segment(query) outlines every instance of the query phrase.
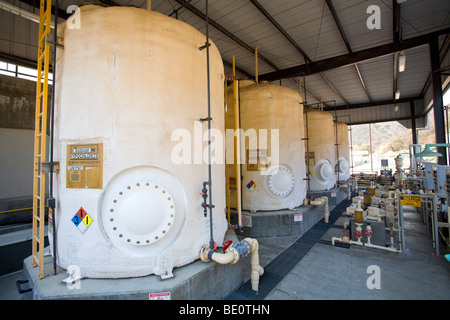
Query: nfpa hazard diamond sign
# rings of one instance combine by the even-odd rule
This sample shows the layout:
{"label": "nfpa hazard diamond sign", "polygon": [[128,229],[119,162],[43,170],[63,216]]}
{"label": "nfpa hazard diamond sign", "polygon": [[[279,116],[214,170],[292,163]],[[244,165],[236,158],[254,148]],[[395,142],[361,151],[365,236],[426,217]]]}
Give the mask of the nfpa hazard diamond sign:
{"label": "nfpa hazard diamond sign", "polygon": [[71,220],[75,225],[81,233],[84,233],[89,227],[93,221],[92,219],[82,207],[81,207]]}

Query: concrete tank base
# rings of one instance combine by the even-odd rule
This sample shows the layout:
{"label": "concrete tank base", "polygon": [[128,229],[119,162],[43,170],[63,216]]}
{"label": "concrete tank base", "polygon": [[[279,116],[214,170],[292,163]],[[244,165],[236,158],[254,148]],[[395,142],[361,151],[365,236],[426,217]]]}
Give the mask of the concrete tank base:
{"label": "concrete tank base", "polygon": [[325,196],[327,196],[328,200],[328,203],[330,207],[334,207],[347,198],[347,190],[345,189],[341,189],[335,188],[330,190],[322,191],[317,191],[311,190],[310,193],[311,197],[318,198]]}
{"label": "concrete tank base", "polygon": [[[245,257],[235,264],[221,265],[214,262],[207,263],[197,260],[185,266],[173,269],[173,278],[162,280],[159,276],[153,275],[143,277],[120,279],[83,279],[78,282],[79,288],[75,285],[68,286],[63,280],[70,276],[64,269],[58,267],[57,274],[53,275],[53,260],[51,256],[46,256],[44,260],[44,269],[46,276],[40,280],[38,276],[38,268],[32,268],[32,261],[31,256],[24,260],[23,271],[28,283],[22,284],[22,289],[32,288],[32,291],[22,294],[24,300],[34,300],[38,299],[47,300],[148,300],[161,293],[170,293],[170,300],[220,300],[227,297],[244,283],[244,272],[249,272],[245,267]],[[238,241],[236,236],[233,232],[227,239]]]}
{"label": "concrete tank base", "polygon": [[[288,209],[273,211],[260,211],[256,212],[242,211],[242,218],[243,226],[239,234],[243,236],[258,238],[259,237],[272,237],[295,236],[300,236],[305,233],[324,217],[324,207],[307,206],[303,205],[291,210]],[[329,211],[341,202],[347,198],[347,191],[343,189],[331,190],[314,192],[313,196],[317,198],[323,196],[327,196],[329,200]],[[236,210],[231,209],[230,212],[230,221],[232,225],[238,225],[238,216]]]}
{"label": "concrete tank base", "polygon": [[[242,211],[242,216],[243,226],[239,234],[243,236],[254,237],[254,238],[263,237],[299,236],[303,234],[324,217],[324,213],[323,208],[319,207],[305,206],[300,206],[292,210],[264,211],[259,211],[254,213],[247,211]],[[238,217],[236,212],[231,211],[230,216],[231,224],[237,225],[238,221]]]}

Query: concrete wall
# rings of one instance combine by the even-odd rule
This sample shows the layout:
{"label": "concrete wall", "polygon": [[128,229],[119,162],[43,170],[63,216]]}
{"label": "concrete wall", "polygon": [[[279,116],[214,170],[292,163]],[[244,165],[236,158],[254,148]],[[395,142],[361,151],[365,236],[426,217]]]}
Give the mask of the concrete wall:
{"label": "concrete wall", "polygon": [[33,170],[34,136],[35,101],[36,97],[36,82],[28,80],[16,78],[4,75],[0,75],[0,184],[0,201],[14,201],[10,198],[32,198]]}
{"label": "concrete wall", "polygon": [[1,152],[0,165],[0,199],[23,197],[31,197],[33,190],[33,167],[34,131],[30,130],[12,129],[0,128],[0,148]]}

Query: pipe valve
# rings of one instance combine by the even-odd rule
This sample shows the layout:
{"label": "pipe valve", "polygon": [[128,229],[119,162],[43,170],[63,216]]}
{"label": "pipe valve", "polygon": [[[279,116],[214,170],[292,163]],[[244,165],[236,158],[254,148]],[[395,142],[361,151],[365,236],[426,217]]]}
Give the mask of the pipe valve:
{"label": "pipe valve", "polygon": [[205,181],[204,183],[203,181],[203,185],[202,192],[199,194],[201,195],[203,199],[203,203],[200,205],[202,206],[204,210],[203,211],[205,218],[207,215],[207,208],[213,208],[216,206],[207,204],[208,193],[208,189],[206,187],[209,183]]}

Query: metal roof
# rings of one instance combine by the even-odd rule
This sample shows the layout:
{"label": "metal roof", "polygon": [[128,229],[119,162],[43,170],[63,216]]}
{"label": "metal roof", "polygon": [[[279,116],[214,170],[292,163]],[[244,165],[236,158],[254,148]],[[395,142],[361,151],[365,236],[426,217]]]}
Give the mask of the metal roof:
{"label": "metal roof", "polygon": [[[389,0],[241,0],[208,0],[209,37],[218,47],[224,61],[226,73],[231,73],[231,60],[235,56],[239,78],[253,78],[255,74],[255,48],[258,47],[258,76],[260,80],[265,80],[298,90],[299,79],[306,90],[306,100],[309,105],[323,101],[326,110],[338,113],[344,122],[355,124],[381,121],[398,120],[405,124],[410,117],[413,104],[416,117],[423,117],[430,103],[430,78],[431,70],[428,34],[438,35],[442,63],[441,68],[445,69],[449,60],[448,55],[450,23],[450,0],[409,0],[405,1]],[[36,61],[37,24],[0,9],[0,59],[13,59],[24,62]],[[152,10],[174,17],[191,25],[202,33],[206,32],[205,14],[206,10],[206,0],[152,0]],[[104,4],[146,8],[147,0],[102,0]],[[0,0],[0,4],[6,1],[29,11],[38,11],[33,0]],[[375,12],[369,8],[379,9],[380,29],[370,29],[367,24]],[[67,18],[66,8],[81,1],[59,0],[60,16]],[[404,72],[397,72],[398,55],[402,49],[406,56],[406,68]],[[400,101],[394,99],[396,89],[400,91]]]}

